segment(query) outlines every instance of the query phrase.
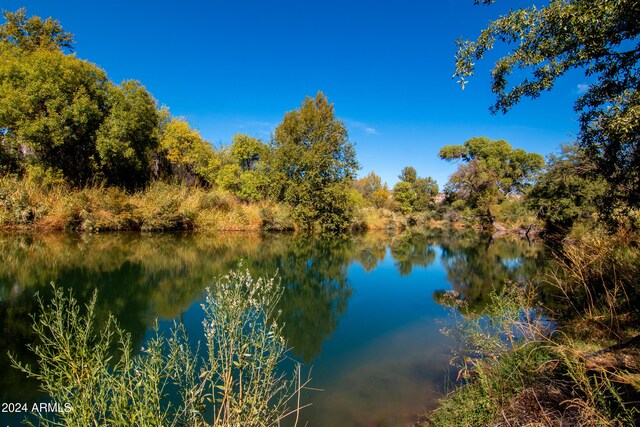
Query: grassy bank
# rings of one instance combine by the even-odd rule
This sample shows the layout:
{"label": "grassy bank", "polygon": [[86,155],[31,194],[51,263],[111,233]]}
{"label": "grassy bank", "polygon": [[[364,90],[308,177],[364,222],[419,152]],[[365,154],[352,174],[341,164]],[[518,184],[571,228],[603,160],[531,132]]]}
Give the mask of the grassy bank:
{"label": "grassy bank", "polygon": [[[90,232],[131,230],[152,231],[186,230],[243,231],[288,231],[295,230],[291,209],[285,204],[266,200],[252,203],[243,202],[229,192],[220,188],[188,187],[183,185],[155,182],[144,190],[132,193],[113,187],[97,186],[73,189],[59,183],[34,182],[9,176],[0,178],[0,229],[11,230],[74,230]],[[398,215],[384,209],[365,207],[357,209],[352,222],[352,229],[372,230],[401,227],[402,221]]]}
{"label": "grassy bank", "polygon": [[[441,401],[438,409],[426,415],[424,425],[443,426],[534,425],[629,426],[640,422],[640,326],[639,299],[640,252],[637,236],[625,233],[611,236],[595,231],[591,234],[566,240],[562,252],[557,254],[557,270],[544,277],[535,288],[514,284],[505,294],[495,295],[483,316],[459,315],[457,326],[447,331],[456,338],[458,345],[453,363],[458,369],[460,384]],[[464,313],[464,302],[454,301],[459,313]]]}

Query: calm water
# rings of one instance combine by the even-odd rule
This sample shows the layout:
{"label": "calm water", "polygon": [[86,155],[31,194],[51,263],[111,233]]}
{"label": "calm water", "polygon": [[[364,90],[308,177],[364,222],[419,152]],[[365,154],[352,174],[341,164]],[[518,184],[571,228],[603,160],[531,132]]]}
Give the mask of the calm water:
{"label": "calm water", "polygon": [[[2,326],[0,365],[0,402],[42,402],[35,383],[30,382],[8,364],[7,349],[24,361],[33,361],[25,347],[32,339],[30,314],[36,311],[35,291],[48,298],[50,281],[73,290],[76,297],[84,302],[98,289],[98,318],[105,319],[110,311],[131,334],[135,349],[141,347],[155,317],[166,327],[172,319],[181,319],[193,335],[201,334],[202,313],[200,305],[204,289],[216,277],[237,266],[240,260],[255,275],[271,275],[278,271],[285,289],[281,304],[285,335],[295,357],[312,369],[312,386],[325,390],[306,397],[314,404],[302,413],[311,426],[409,426],[416,415],[433,406],[445,388],[451,344],[439,331],[438,319],[446,322],[448,310],[437,303],[442,291],[455,289],[470,301],[471,306],[480,309],[492,287],[507,280],[526,280],[546,264],[542,247],[509,238],[493,240],[472,235],[451,237],[435,232],[391,235],[373,233],[338,241],[298,238],[288,235],[227,234],[223,235],[189,234],[140,235],[135,233],[95,235],[56,234],[38,235],[0,235],[0,322]],[[17,425],[17,421],[2,413],[2,425]]]}

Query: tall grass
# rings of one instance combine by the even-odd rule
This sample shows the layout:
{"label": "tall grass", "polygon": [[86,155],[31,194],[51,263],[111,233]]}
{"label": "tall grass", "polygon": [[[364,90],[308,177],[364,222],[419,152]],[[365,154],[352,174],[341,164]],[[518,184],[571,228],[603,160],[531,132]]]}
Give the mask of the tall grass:
{"label": "tall grass", "polygon": [[596,230],[589,234],[567,241],[556,257],[558,268],[547,277],[546,281],[559,304],[553,308],[554,314],[570,323],[578,333],[592,336],[596,332],[608,338],[622,339],[630,332],[628,327],[637,327],[640,316],[640,250],[636,236],[630,233],[621,231],[614,235],[607,235]]}
{"label": "tall grass", "polygon": [[286,206],[267,201],[252,203],[244,203],[228,192],[219,188],[188,187],[180,184],[154,182],[148,188],[131,194],[117,188],[98,185],[77,189],[70,188],[62,183],[43,185],[26,178],[21,179],[11,176],[2,176],[0,180],[0,229],[68,229],[91,232],[125,230],[158,231],[191,229],[225,231],[292,230],[293,226],[290,210]]}
{"label": "tall grass", "polygon": [[137,354],[133,351],[130,337],[111,315],[103,327],[97,327],[95,315],[96,294],[83,309],[71,294],[54,287],[54,297],[49,306],[40,301],[41,312],[34,320],[33,328],[40,342],[29,347],[38,358],[38,367],[25,365],[11,357],[15,367],[40,381],[42,389],[65,409],[54,416],[38,412],[38,425],[103,426],[274,426],[287,416],[296,416],[301,408],[299,397],[307,382],[301,382],[299,363],[288,375],[281,368],[287,356],[287,349],[274,308],[283,290],[273,278],[254,279],[248,272],[232,272],[207,289],[204,305],[204,346],[191,346],[184,325],[176,323],[167,337],[158,332],[157,322],[154,335]]}
{"label": "tall grass", "polygon": [[545,313],[556,316],[558,322],[553,330],[544,318],[532,316],[536,293],[524,292],[520,286],[508,285],[505,294],[492,295],[490,303],[482,316],[468,315],[459,302],[454,313],[456,319],[455,326],[445,331],[454,337],[459,345],[452,361],[459,367],[458,376],[464,382],[440,402],[440,407],[429,416],[429,425],[445,426],[470,425],[536,425],[627,426],[640,424],[640,357],[635,338],[613,347],[605,347],[638,334],[638,309],[640,252],[632,234],[620,233],[614,236],[593,234],[565,243],[564,251],[558,255],[558,269],[546,278],[546,284],[551,287],[556,303]]}

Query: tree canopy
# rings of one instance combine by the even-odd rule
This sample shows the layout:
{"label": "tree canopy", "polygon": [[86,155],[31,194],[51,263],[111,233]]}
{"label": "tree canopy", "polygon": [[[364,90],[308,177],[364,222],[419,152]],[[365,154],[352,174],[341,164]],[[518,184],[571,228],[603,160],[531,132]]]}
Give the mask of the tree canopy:
{"label": "tree canopy", "polygon": [[408,166],[403,168],[398,176],[400,180],[394,187],[393,197],[401,211],[405,214],[414,211],[424,211],[434,205],[434,199],[439,190],[436,181],[429,177],[423,178],[418,176],[415,167]]}
{"label": "tree canopy", "polygon": [[[578,98],[574,108],[580,115],[579,144],[586,150],[586,154],[597,163],[600,174],[610,182],[610,190],[600,209],[611,214],[621,206],[640,207],[640,99],[638,92],[640,85],[639,67],[640,53],[640,3],[634,0],[595,1],[591,0],[551,0],[547,6],[539,8],[535,6],[514,10],[490,23],[475,41],[459,39],[455,74],[463,88],[468,83],[467,78],[474,73],[476,61],[481,60],[500,41],[512,47],[509,53],[497,60],[492,72],[492,89],[497,98],[491,112],[507,112],[524,97],[534,98],[552,88],[557,79],[573,69],[583,70],[590,83],[588,90]],[[525,77],[514,83],[513,70]],[[495,0],[481,0],[486,5]]]}
{"label": "tree canopy", "polygon": [[498,203],[510,194],[520,194],[531,185],[535,176],[544,165],[544,158],[536,153],[528,153],[521,149],[513,149],[507,141],[501,140],[491,140],[485,137],[476,137],[467,141],[462,145],[454,145],[444,146],[439,153],[440,158],[450,161],[456,161],[460,160],[464,162],[451,177],[446,189],[447,192],[464,201],[479,215],[493,223],[493,217],[491,207]]}
{"label": "tree canopy", "polygon": [[65,31],[57,20],[50,18],[44,20],[36,15],[27,19],[25,7],[14,12],[4,11],[2,14],[6,21],[0,28],[0,41],[7,42],[24,50],[30,51],[34,51],[38,49],[57,50],[73,50],[73,35]]}
{"label": "tree canopy", "polygon": [[594,161],[586,156],[584,150],[575,145],[566,145],[561,148],[561,154],[549,156],[547,171],[541,175],[527,196],[527,204],[537,212],[538,217],[544,221],[548,233],[559,235],[566,234],[577,220],[590,217],[594,215],[598,201],[605,195],[607,183],[602,177],[598,177],[596,172],[597,166]]}
{"label": "tree canopy", "polygon": [[96,166],[96,134],[103,122],[108,110],[108,81],[104,72],[93,64],[62,53],[56,50],[39,49],[32,52],[24,51],[6,43],[0,43],[0,129],[4,129],[4,143],[11,145],[29,161],[40,163],[46,167],[60,170],[72,183],[83,183],[91,178]]}
{"label": "tree canopy", "polygon": [[160,118],[155,100],[138,81],[126,81],[120,86],[110,85],[109,92],[109,111],[97,134],[96,144],[100,165],[100,170],[108,183],[127,188],[133,188],[141,186],[147,183],[151,177],[150,166],[151,151],[158,149],[158,136],[157,132]]}
{"label": "tree canopy", "polygon": [[277,198],[292,205],[294,217],[301,227],[308,229],[318,228],[324,232],[340,232],[345,230],[349,225],[351,207],[347,196],[347,184],[352,181],[358,166],[353,145],[349,141],[347,130],[343,122],[335,117],[333,106],[320,91],[315,98],[307,97],[299,109],[286,113],[282,122],[275,130],[272,141],[273,153],[270,160],[270,165],[275,193]]}

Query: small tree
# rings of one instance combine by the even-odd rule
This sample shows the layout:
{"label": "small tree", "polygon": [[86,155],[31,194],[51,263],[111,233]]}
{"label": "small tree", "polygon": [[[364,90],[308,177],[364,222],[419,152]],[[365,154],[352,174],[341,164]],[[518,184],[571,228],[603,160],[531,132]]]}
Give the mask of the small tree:
{"label": "small tree", "polygon": [[160,119],[156,101],[140,83],[135,81],[124,81],[121,86],[110,85],[108,93],[109,112],[97,133],[96,146],[100,162],[100,170],[108,184],[134,189],[145,185],[151,177],[150,164],[152,151],[158,147],[158,138],[157,131]]}
{"label": "small tree", "polygon": [[371,171],[368,175],[354,182],[354,187],[363,197],[368,203],[376,207],[381,208],[386,200],[387,199],[381,200],[386,191],[387,198],[389,194],[386,182],[383,186],[381,177]]}
{"label": "small tree", "polygon": [[199,181],[210,185],[214,183],[218,172],[221,166],[221,158],[214,150],[210,143],[203,139],[197,131],[191,128],[187,122],[182,119],[170,118],[161,128],[159,141],[161,153],[169,162],[172,173],[179,177],[181,181],[187,184],[193,184]]}
{"label": "small tree", "polygon": [[256,163],[264,157],[268,150],[268,146],[258,139],[244,134],[236,134],[233,138],[233,142],[231,146],[231,155],[237,159],[243,171],[253,171],[256,167]]}
{"label": "small tree", "polygon": [[417,199],[417,196],[410,183],[402,181],[396,184],[393,189],[393,199],[397,204],[400,211],[405,214],[411,213],[414,209],[414,205]]}
{"label": "small tree", "polygon": [[422,178],[418,176],[415,168],[411,166],[408,166],[403,168],[398,178],[403,182],[410,184],[411,188],[415,194],[415,200],[411,204],[411,210],[424,211],[433,205],[435,196],[438,194],[438,187],[436,182],[430,177]]}

